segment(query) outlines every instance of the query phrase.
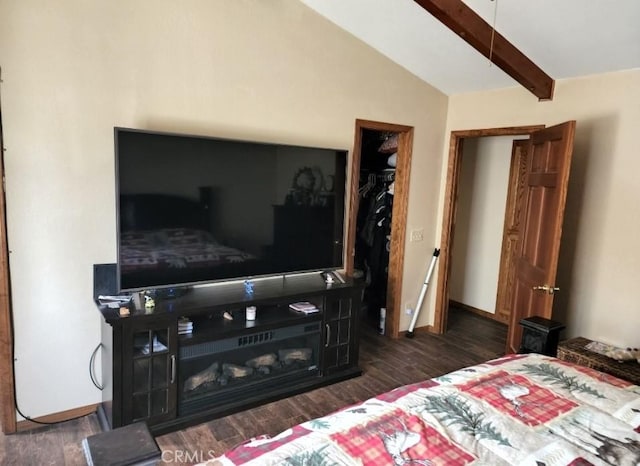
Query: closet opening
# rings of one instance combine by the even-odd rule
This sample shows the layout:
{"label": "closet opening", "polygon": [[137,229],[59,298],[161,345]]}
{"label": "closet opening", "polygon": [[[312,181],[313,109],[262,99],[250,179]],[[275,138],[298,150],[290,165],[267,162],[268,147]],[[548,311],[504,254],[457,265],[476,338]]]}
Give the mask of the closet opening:
{"label": "closet opening", "polygon": [[384,335],[386,318],[388,270],[391,245],[391,232],[398,144],[398,132],[380,131],[363,129],[362,134],[360,176],[358,191],[359,205],[356,228],[354,267],[354,276],[364,278],[365,284],[362,305],[363,320]]}
{"label": "closet opening", "polygon": [[[408,188],[413,136],[413,127],[362,120],[357,120],[353,155],[349,223],[346,271],[348,275],[361,276],[365,281],[362,308],[362,323],[371,327],[383,334],[396,339],[399,335],[400,307],[406,231],[406,216],[408,204]],[[381,309],[385,309],[385,319],[381,325]]]}

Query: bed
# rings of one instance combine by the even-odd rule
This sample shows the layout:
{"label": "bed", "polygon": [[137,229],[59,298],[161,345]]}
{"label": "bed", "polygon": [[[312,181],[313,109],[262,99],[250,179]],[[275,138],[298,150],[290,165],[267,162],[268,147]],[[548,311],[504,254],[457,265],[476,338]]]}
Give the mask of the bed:
{"label": "bed", "polygon": [[326,416],[300,424],[272,438],[264,437],[255,438],[203,464],[210,466],[259,465],[492,465],[572,466],[599,465],[631,466],[640,464],[640,387],[592,369],[538,354],[511,355],[415,384],[404,386]]}
{"label": "bed", "polygon": [[135,288],[149,284],[168,283],[185,283],[247,275],[247,269],[254,273],[260,270],[260,259],[253,254],[235,247],[218,242],[211,232],[210,203],[203,199],[194,200],[178,196],[159,194],[130,194],[120,196],[120,227],[119,260],[122,286]]}

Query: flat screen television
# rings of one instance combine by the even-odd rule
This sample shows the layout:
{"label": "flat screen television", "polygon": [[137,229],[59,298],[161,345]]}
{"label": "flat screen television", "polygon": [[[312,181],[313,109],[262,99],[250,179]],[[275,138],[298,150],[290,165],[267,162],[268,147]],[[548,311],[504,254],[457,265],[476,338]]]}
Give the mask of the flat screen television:
{"label": "flat screen television", "polygon": [[343,237],[347,151],[339,150],[223,139],[193,135],[165,133],[115,127],[118,259],[117,264],[120,291],[181,287],[186,285],[317,270],[335,270],[343,266]]}

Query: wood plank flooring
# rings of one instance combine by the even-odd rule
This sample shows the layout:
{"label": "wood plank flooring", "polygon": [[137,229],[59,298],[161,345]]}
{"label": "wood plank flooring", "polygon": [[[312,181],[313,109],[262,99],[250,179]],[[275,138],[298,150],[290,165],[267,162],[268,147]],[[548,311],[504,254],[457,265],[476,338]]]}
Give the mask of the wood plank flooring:
{"label": "wood plank flooring", "polygon": [[[163,464],[191,464],[208,459],[249,438],[263,434],[274,435],[298,423],[327,414],[347,405],[356,403],[399,386],[430,378],[502,355],[505,347],[506,325],[463,311],[452,309],[449,314],[448,332],[444,335],[434,335],[426,333],[416,333],[413,339],[403,338],[394,341],[378,335],[370,328],[363,329],[361,340],[360,365],[364,372],[363,376],[265,405],[249,410],[158,437],[157,441],[163,451]],[[0,433],[0,465],[86,465],[80,444],[83,438],[101,430],[94,414],[76,420],[6,436]]]}

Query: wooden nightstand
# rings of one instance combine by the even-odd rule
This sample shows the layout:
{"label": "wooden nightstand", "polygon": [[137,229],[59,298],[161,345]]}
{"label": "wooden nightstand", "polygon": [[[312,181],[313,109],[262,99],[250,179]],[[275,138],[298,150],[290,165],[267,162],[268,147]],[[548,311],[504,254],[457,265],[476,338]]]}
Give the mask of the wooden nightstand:
{"label": "wooden nightstand", "polygon": [[537,316],[521,319],[520,324],[523,328],[521,343],[518,353],[538,353],[550,356],[556,356],[557,349],[560,331],[566,328],[564,324]]}

